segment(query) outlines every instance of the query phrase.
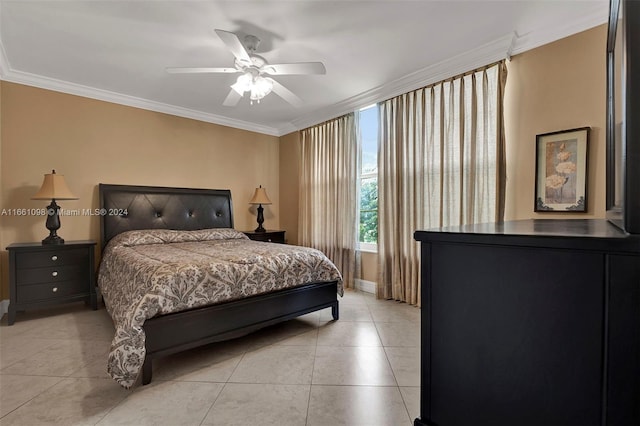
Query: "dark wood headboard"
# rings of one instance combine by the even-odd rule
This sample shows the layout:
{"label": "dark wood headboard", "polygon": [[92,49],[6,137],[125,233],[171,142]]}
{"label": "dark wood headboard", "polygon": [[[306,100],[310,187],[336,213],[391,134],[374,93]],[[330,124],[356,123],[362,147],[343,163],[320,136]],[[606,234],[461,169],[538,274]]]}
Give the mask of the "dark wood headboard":
{"label": "dark wood headboard", "polygon": [[233,220],[231,194],[230,190],[198,189],[123,185],[99,184],[99,188],[101,228],[101,241],[103,249],[109,240],[120,233],[131,230],[153,229],[193,230],[212,228],[233,228]]}

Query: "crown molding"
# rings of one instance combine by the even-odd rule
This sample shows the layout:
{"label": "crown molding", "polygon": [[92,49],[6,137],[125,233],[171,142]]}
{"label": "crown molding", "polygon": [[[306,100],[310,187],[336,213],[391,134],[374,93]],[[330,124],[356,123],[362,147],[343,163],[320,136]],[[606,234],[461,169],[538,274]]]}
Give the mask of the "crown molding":
{"label": "crown molding", "polygon": [[510,33],[479,47],[414,72],[396,80],[324,108],[317,110],[313,113],[294,120],[290,123],[289,132],[302,129],[348,113],[359,109],[429,85],[468,71],[506,58],[513,44],[514,34]]}
{"label": "crown molding", "polygon": [[277,128],[257,124],[181,107],[100,89],[38,75],[9,69],[2,74],[1,78],[6,81],[84,97],[128,106],[211,123],[273,136],[282,136]]}
{"label": "crown molding", "polygon": [[583,14],[575,20],[564,26],[549,26],[523,35],[519,35],[516,39],[512,53],[513,55],[518,54],[561,39],[590,29],[608,22],[608,2],[602,2],[589,11]]}
{"label": "crown molding", "polygon": [[4,79],[4,78],[8,73],[10,69],[8,59],[1,40],[0,41],[0,79]]}

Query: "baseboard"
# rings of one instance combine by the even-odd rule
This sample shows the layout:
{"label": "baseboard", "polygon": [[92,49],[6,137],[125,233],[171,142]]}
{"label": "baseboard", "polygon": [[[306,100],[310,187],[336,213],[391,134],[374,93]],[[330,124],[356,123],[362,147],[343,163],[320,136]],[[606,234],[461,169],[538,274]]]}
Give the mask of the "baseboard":
{"label": "baseboard", "polygon": [[1,300],[0,303],[0,319],[8,312],[9,300]]}
{"label": "baseboard", "polygon": [[374,282],[355,278],[357,279],[353,280],[355,281],[355,287],[357,290],[373,294],[377,293],[376,292],[376,283]]}

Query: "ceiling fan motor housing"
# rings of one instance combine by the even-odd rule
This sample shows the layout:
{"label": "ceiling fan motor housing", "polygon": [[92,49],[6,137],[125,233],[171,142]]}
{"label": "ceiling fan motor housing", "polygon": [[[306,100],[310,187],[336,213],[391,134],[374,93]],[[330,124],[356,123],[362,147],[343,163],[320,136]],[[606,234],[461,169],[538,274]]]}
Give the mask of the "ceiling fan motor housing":
{"label": "ceiling fan motor housing", "polygon": [[244,38],[244,44],[247,50],[251,53],[255,52],[257,49],[259,45],[261,40],[257,37],[253,35],[246,35]]}

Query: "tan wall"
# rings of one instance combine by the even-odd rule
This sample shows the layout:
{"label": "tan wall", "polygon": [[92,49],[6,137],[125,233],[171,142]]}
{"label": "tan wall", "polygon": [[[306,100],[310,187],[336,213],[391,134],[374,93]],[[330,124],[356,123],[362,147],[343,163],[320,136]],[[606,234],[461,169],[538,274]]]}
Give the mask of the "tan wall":
{"label": "tan wall", "polygon": [[[505,97],[505,127],[507,142],[507,179],[505,219],[548,218],[603,218],[605,214],[605,144],[606,122],[606,26],[603,25],[513,57],[508,66],[508,76]],[[588,157],[587,214],[534,213],[535,147],[536,134],[591,126]]]}
{"label": "tan wall", "polygon": [[361,252],[361,269],[358,278],[366,281],[377,282],[378,280],[378,257],[377,253],[367,252]]}
{"label": "tan wall", "polygon": [[280,166],[280,170],[279,191],[281,199],[280,212],[280,228],[286,231],[286,237],[289,244],[298,244],[298,217],[299,195],[298,191],[299,175],[300,141],[299,132],[293,132],[280,138],[279,162]]}
{"label": "tan wall", "polygon": [[[40,187],[44,175],[53,169],[64,175],[69,186],[79,200],[58,202],[63,209],[98,208],[97,183],[126,184],[225,189],[231,189],[234,205],[234,221],[236,229],[255,229],[255,209],[247,204],[258,184],[264,186],[273,204],[265,207],[265,223],[274,228],[279,227],[279,138],[217,125],[1,81],[2,127],[0,207],[8,209],[45,207],[48,203],[29,199]],[[25,217],[3,216],[0,237],[2,248],[13,242],[38,241],[48,235],[43,217]],[[61,217],[60,236],[68,240],[89,239],[99,240],[99,217]],[[0,299],[8,298],[6,277]]]}

